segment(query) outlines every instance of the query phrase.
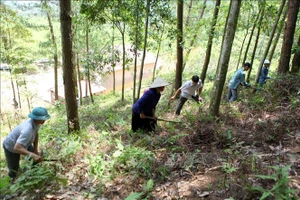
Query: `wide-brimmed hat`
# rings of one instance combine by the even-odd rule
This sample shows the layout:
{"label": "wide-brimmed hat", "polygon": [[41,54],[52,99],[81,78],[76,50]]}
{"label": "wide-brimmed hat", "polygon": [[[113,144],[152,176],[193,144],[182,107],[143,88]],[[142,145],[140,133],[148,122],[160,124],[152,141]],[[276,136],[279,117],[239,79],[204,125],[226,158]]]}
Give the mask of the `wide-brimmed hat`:
{"label": "wide-brimmed hat", "polygon": [[270,61],[266,59],[264,62],[264,64],[270,64]]}
{"label": "wide-brimmed hat", "polygon": [[156,88],[165,86],[169,85],[169,83],[161,78],[159,77],[157,77],[153,82],[150,87],[151,88]]}
{"label": "wide-brimmed hat", "polygon": [[47,111],[46,108],[40,107],[36,107],[36,109],[35,107],[29,115],[28,113],[28,117],[34,120],[47,120],[51,117],[50,116]]}

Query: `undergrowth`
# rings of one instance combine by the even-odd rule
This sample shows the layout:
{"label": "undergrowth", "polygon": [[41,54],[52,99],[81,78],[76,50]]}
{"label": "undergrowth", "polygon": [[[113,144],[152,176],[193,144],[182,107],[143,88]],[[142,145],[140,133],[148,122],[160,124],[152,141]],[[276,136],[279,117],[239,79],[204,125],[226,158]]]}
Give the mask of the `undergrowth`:
{"label": "undergrowth", "polygon": [[[299,124],[299,91],[300,85],[299,76],[290,79],[288,86],[280,77],[264,86],[264,90],[250,95],[251,90],[240,90],[240,100],[231,104],[222,103],[220,110],[220,116],[216,119],[209,115],[207,101],[200,105],[193,103],[188,103],[184,109],[183,116],[178,119],[172,115],[175,103],[170,104],[167,95],[163,96],[158,108],[159,116],[172,120],[178,120],[182,123],[160,122],[156,131],[150,134],[139,132],[134,133],[130,130],[131,110],[132,101],[119,102],[120,96],[111,95],[95,97],[95,104],[84,105],[79,108],[81,128],[81,133],[67,134],[65,109],[63,104],[58,104],[48,110],[52,117],[40,130],[40,146],[43,150],[44,158],[54,159],[58,162],[43,162],[23,172],[17,180],[15,184],[11,185],[6,174],[4,160],[1,158],[1,195],[11,196],[15,193],[27,197],[34,196],[38,190],[41,197],[46,194],[53,193],[60,186],[64,187],[67,178],[66,173],[72,169],[79,173],[83,173],[94,182],[100,183],[93,189],[93,193],[100,192],[96,196],[104,195],[107,188],[106,183],[115,184],[114,180],[125,179],[131,180],[133,184],[128,184],[123,199],[151,199],[155,191],[155,187],[170,181],[178,181],[179,174],[186,172],[190,175],[182,177],[188,179],[213,166],[220,166],[220,174],[215,182],[207,184],[202,190],[226,191],[226,196],[235,199],[249,199],[253,198],[268,199],[294,199],[300,194],[289,185],[289,170],[297,170],[294,165],[289,165],[286,157],[279,153],[271,152],[268,161],[261,152],[270,152],[269,146],[279,146],[285,143],[289,133],[293,138]],[[22,162],[22,168],[26,167],[28,163]],[[284,111],[289,117],[279,114]],[[80,167],[75,167],[80,161]],[[287,164],[282,168],[281,163]],[[210,99],[207,95],[203,99]]]}

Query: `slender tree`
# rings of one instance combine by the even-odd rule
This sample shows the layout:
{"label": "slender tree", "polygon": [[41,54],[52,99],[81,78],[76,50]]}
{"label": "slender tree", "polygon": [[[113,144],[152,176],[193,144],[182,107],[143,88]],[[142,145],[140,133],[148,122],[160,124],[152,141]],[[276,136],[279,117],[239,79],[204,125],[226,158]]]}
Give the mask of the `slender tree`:
{"label": "slender tree", "polygon": [[178,0],[177,3],[177,61],[176,66],[175,85],[175,90],[176,90],[181,86],[182,82],[183,63],[183,49],[182,45],[183,31],[183,0]]}
{"label": "slender tree", "polygon": [[143,74],[144,63],[146,55],[147,41],[148,34],[149,20],[150,4],[150,0],[147,0],[146,11],[145,25],[144,38],[144,44],[142,60],[140,70],[139,82],[137,94],[137,98],[139,98],[140,94],[142,80]]}
{"label": "slender tree", "polygon": [[274,40],[273,45],[269,54],[268,60],[271,62],[275,51],[279,40],[281,34],[284,26],[285,18],[286,20],[287,10],[285,10],[283,17],[280,22],[278,28],[277,33]]}
{"label": "slender tree", "polygon": [[[249,49],[249,48],[251,44],[255,29],[256,29],[256,26],[259,19],[259,16],[261,16],[262,9],[260,9],[258,14],[256,15],[256,19],[254,21],[249,37],[248,43],[246,47],[246,48],[242,62],[243,63],[247,62],[246,61]],[[251,62],[252,64],[252,61]]]}
{"label": "slender tree", "polygon": [[289,66],[293,41],[297,18],[298,12],[299,12],[300,2],[299,0],[289,0],[288,3],[288,14],[285,28],[283,41],[279,63],[278,70],[278,74],[284,74],[288,72],[289,70]]}
{"label": "slender tree", "polygon": [[294,57],[292,63],[291,71],[292,73],[296,73],[300,71],[300,36],[299,34],[298,40],[297,47],[295,51]]}
{"label": "slender tree", "polygon": [[[253,50],[251,56],[250,63],[253,63],[255,57],[258,44],[260,36],[261,29],[263,18],[265,14],[265,2],[261,3],[263,4],[258,4],[262,6],[260,6],[259,18],[258,23],[257,32],[254,45]],[[247,75],[246,81],[249,83],[250,82],[250,78],[251,72],[253,67],[249,69]]]}
{"label": "slender tree", "polygon": [[58,51],[56,39],[54,32],[52,21],[50,14],[50,8],[46,0],[41,0],[42,7],[44,8],[47,18],[49,26],[51,38],[52,43],[53,47],[53,51],[54,69],[54,98],[57,102],[58,98]]}
{"label": "slender tree", "polygon": [[72,29],[71,6],[71,0],[60,0],[60,14],[62,46],[63,75],[64,83],[65,100],[67,116],[68,133],[80,130],[80,127],[78,115],[78,106],[76,96],[76,90],[77,84],[75,72],[75,68],[73,62],[72,36]]}
{"label": "slender tree", "polygon": [[[202,18],[203,17],[206,6],[206,1],[208,0],[203,0],[203,4],[202,9],[200,9],[198,18],[197,19],[198,23],[197,24],[194,31],[196,32],[194,33],[186,52],[185,57],[183,63],[183,69],[184,69],[189,58],[189,56],[193,47],[195,42],[196,42],[197,37],[199,34],[200,25],[201,25],[200,21]],[[188,22],[187,24],[189,24]]]}
{"label": "slender tree", "polygon": [[218,116],[219,112],[219,108],[222,94],[224,85],[226,79],[226,75],[228,70],[228,65],[230,57],[232,47],[235,34],[238,21],[238,18],[241,4],[241,0],[231,0],[229,12],[225,29],[225,34],[223,40],[222,48],[220,53],[220,57],[217,69],[216,76],[211,94],[211,99],[209,107],[209,111],[212,116]]}
{"label": "slender tree", "polygon": [[[272,30],[270,34],[269,40],[267,44],[266,48],[261,59],[260,63],[258,67],[256,76],[255,83],[256,84],[258,83],[260,74],[264,61],[266,58],[270,48],[275,32],[281,15],[285,5],[286,1],[287,0],[282,0],[275,22],[274,22]],[[256,92],[256,89],[254,89],[253,92]]]}
{"label": "slender tree", "polygon": [[209,36],[207,44],[205,57],[204,61],[200,78],[202,81],[202,83],[204,83],[206,76],[207,71],[210,60],[211,54],[211,52],[213,41],[214,36],[215,32],[216,24],[218,16],[220,4],[221,4],[221,0],[216,0],[213,17],[210,29]]}

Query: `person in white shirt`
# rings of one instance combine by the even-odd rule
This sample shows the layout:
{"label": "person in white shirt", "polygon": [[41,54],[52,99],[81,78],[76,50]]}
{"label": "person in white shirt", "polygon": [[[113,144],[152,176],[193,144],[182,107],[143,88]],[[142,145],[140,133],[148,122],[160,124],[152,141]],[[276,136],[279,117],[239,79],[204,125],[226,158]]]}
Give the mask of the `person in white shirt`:
{"label": "person in white shirt", "polygon": [[202,91],[203,85],[200,79],[197,75],[194,75],[191,80],[185,82],[175,93],[170,99],[172,100],[176,98],[176,97],[181,91],[180,99],[175,112],[176,115],[180,115],[181,110],[183,106],[188,99],[194,99],[198,104],[200,100],[201,101],[202,101],[202,97],[201,99],[200,95]]}
{"label": "person in white shirt", "polygon": [[33,158],[34,162],[40,162],[42,159],[38,152],[38,131],[40,127],[44,122],[50,118],[50,116],[45,108],[41,107],[37,107],[32,110],[32,112],[28,115],[29,119],[20,124],[12,130],[4,140],[3,142],[3,146],[6,159],[7,166],[9,170],[8,174],[12,181],[15,180],[19,169],[20,155],[29,156]]}

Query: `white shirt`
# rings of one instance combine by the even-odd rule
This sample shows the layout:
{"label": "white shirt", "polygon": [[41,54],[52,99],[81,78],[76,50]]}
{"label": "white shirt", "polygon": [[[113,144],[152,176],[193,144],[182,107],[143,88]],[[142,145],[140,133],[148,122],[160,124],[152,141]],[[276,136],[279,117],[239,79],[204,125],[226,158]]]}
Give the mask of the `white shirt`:
{"label": "white shirt", "polygon": [[198,89],[201,88],[202,88],[202,83],[200,79],[199,82],[195,85],[193,87],[193,82],[194,81],[190,80],[184,83],[180,89],[181,89],[181,96],[186,98],[191,99],[191,96],[195,96]]}
{"label": "white shirt", "polygon": [[13,129],[10,133],[5,139],[3,143],[4,147],[9,151],[13,153],[15,153],[14,151],[14,147],[16,143],[18,143],[22,145],[25,149],[27,149],[29,145],[33,143],[34,141],[39,128],[39,126],[35,125],[35,124],[32,119],[29,118],[29,119],[25,121]]}

